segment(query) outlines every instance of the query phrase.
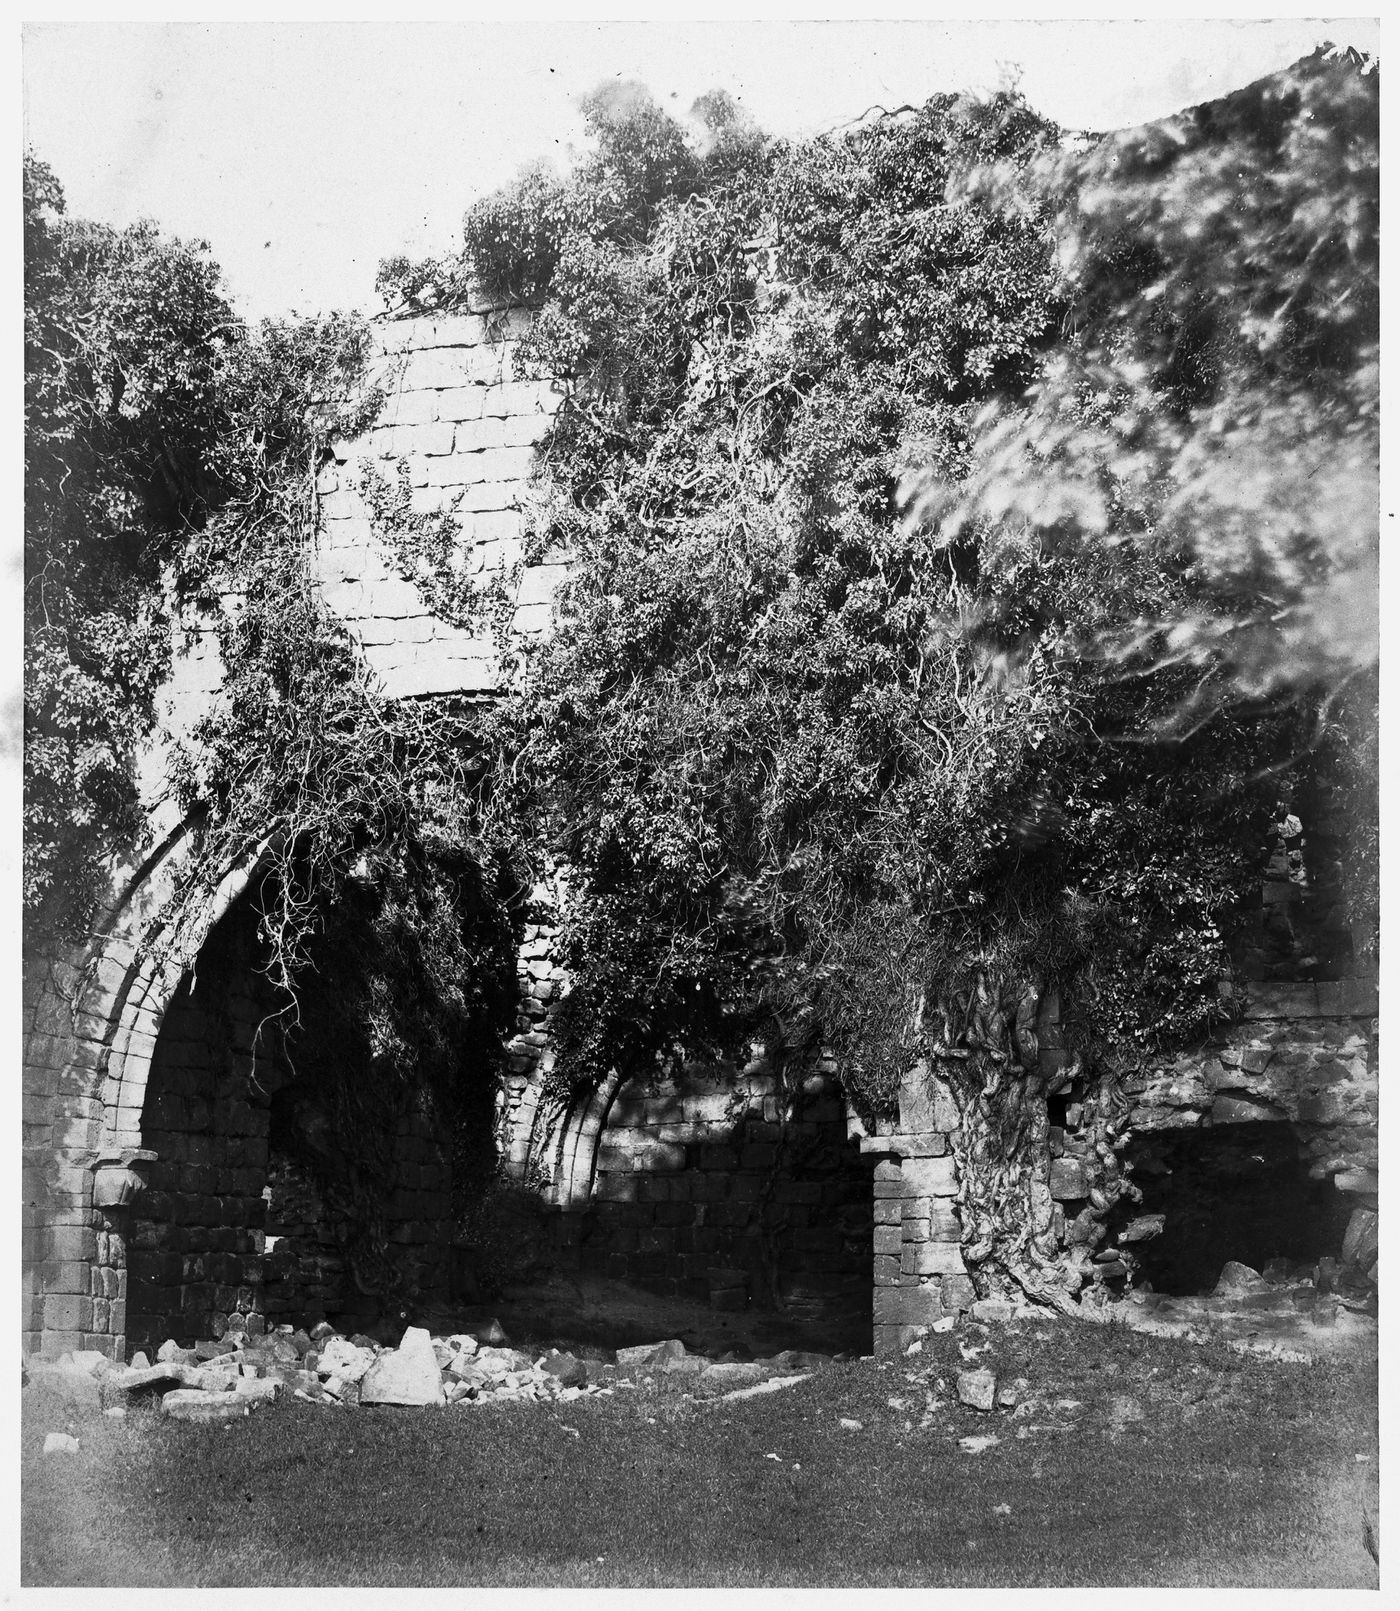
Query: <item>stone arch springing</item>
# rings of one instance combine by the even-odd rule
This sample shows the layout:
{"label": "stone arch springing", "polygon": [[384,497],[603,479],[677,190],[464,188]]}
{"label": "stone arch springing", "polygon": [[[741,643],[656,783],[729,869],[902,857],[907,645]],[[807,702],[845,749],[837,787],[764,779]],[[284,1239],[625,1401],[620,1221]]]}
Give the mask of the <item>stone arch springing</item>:
{"label": "stone arch springing", "polygon": [[25,1347],[52,1355],[79,1346],[117,1355],[125,1345],[126,1221],[132,1199],[144,1184],[141,1166],[150,1161],[142,1142],[142,1117],[150,1068],[165,1014],[185,972],[180,957],[195,955],[216,924],[241,896],[275,849],[276,839],[265,840],[225,870],[203,899],[185,899],[177,936],[171,915],[176,894],[189,888],[200,823],[188,818],[170,831],[126,878],[98,918],[92,938],[77,957],[48,955],[27,959],[25,985],[23,1228]]}

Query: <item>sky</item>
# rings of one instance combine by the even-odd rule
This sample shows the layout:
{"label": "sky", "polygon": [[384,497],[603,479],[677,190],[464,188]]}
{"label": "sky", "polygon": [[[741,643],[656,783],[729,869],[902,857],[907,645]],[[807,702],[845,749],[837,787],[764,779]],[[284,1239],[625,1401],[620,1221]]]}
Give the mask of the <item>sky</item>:
{"label": "sky", "polygon": [[382,257],[439,254],[458,247],[464,209],[537,158],[567,162],[583,145],[577,99],[605,79],[638,80],[681,116],[706,89],[725,87],[773,134],[804,135],[841,126],[876,105],[917,104],[939,90],[994,89],[1015,68],[1029,102],[1067,128],[1100,129],[1131,125],[1227,92],[1304,55],[1321,39],[1378,50],[1378,24],[1366,20],[924,21],[560,22],[521,5],[512,23],[34,22],[23,29],[24,138],[64,184],[70,213],[120,225],[148,216],[173,235],[209,241],[238,309],[251,317],[354,307],[375,313],[374,277]]}

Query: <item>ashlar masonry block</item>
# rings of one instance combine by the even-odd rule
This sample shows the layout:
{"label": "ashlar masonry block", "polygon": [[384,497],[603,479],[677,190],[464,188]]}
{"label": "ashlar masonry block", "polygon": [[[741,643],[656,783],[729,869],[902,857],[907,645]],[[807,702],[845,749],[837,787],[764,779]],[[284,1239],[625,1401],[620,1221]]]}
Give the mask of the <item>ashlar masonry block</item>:
{"label": "ashlar masonry block", "polygon": [[966,1274],[959,1245],[952,1242],[904,1243],[902,1251],[900,1269],[903,1277],[933,1275]]}
{"label": "ashlar masonry block", "polygon": [[876,1165],[873,1176],[874,1195],[877,1200],[894,1198],[899,1199],[918,1195],[907,1183],[900,1160],[896,1159],[883,1159]]}
{"label": "ashlar masonry block", "polygon": [[932,1281],[927,1284],[877,1287],[874,1293],[873,1319],[876,1325],[931,1325],[942,1319],[944,1313],[940,1286]]}
{"label": "ashlar masonry block", "polygon": [[482,314],[467,313],[440,316],[432,321],[430,339],[424,340],[422,345],[437,348],[473,347],[488,343],[488,326],[486,318]]}
{"label": "ashlar masonry block", "polygon": [[441,457],[453,454],[456,426],[450,422],[376,426],[371,435],[371,444],[375,453],[385,456],[400,457],[417,454],[429,457]]}
{"label": "ashlar masonry block", "polygon": [[876,1225],[873,1234],[873,1242],[874,1252],[877,1258],[882,1255],[898,1256],[901,1248],[901,1227],[893,1224]]}
{"label": "ashlar masonry block", "polygon": [[905,1188],[904,1195],[912,1197],[950,1197],[956,1195],[957,1185],[953,1160],[949,1156],[912,1158],[906,1159],[902,1165],[901,1176]]}
{"label": "ashlar masonry block", "polygon": [[450,420],[456,422],[476,421],[483,417],[489,398],[502,388],[492,388],[480,385],[464,385],[444,389],[430,394],[436,399],[436,417],[441,420]]}
{"label": "ashlar masonry block", "polygon": [[493,449],[532,447],[538,442],[549,422],[544,415],[527,416],[501,415],[460,422],[455,427],[454,449],[459,453],[473,453]]}
{"label": "ashlar masonry block", "polygon": [[484,415],[488,417],[501,416],[534,417],[544,423],[556,412],[562,400],[562,391],[551,382],[542,380],[505,381],[485,389]]}
{"label": "ashlar masonry block", "polygon": [[439,419],[437,399],[440,393],[429,390],[396,392],[387,399],[377,422],[381,426],[403,426],[432,424]]}

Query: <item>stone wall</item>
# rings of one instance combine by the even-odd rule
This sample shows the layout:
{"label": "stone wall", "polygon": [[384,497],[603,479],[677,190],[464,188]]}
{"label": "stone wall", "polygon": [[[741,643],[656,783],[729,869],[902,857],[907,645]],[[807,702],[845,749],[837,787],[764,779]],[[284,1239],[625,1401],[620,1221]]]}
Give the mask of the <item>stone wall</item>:
{"label": "stone wall", "polygon": [[[174,623],[172,673],[157,697],[158,727],[136,762],[150,840],[117,865],[87,942],[61,954],[26,951],[23,998],[23,1332],[25,1349],[55,1353],[80,1346],[115,1353],[125,1346],[128,1238],[132,1201],[154,1169],[156,1202],[183,1169],[252,1170],[255,1131],[216,1146],[219,1162],[199,1163],[189,1115],[233,1101],[174,1058],[159,1071],[171,1119],[146,1113],[148,1082],[161,1033],[182,988],[182,974],[163,953],[169,898],[187,885],[196,825],[184,820],[168,774],[172,745],[196,725],[220,693],[222,668],[214,623],[196,613]],[[319,474],[320,526],[314,559],[323,594],[359,645],[369,669],[393,698],[447,693],[490,698],[500,676],[492,644],[437,618],[371,519],[359,489],[366,469],[392,479],[403,465],[415,511],[455,511],[467,568],[502,578],[515,600],[514,628],[525,636],[544,629],[560,564],[522,564],[521,534],[534,449],[559,399],[550,383],[520,379],[513,360],[524,319],[518,311],[482,306],[469,312],[376,325],[374,369],[388,396],[383,418],[363,441],[340,444]],[[251,1258],[261,1200],[250,1179],[207,1192],[209,1200],[240,1204],[234,1248],[143,1248],[167,1262],[149,1266],[152,1313],[172,1313],[193,1299],[184,1259],[204,1260],[202,1283],[241,1290],[228,1259]],[[201,890],[187,936],[196,948],[257,876],[264,847],[255,847]],[[399,1210],[400,1223],[439,1223],[438,1210],[421,1203]],[[424,1155],[404,1164],[431,1176],[441,1161]],[[420,1135],[404,1139],[410,1153],[431,1143]],[[418,1179],[405,1191],[434,1193]]]}
{"label": "stone wall", "polygon": [[416,514],[451,513],[459,524],[459,556],[468,575],[509,579],[515,604],[513,631],[528,636],[544,630],[563,565],[557,560],[525,566],[521,535],[537,444],[548,428],[561,394],[548,379],[519,379],[514,358],[529,316],[518,310],[488,310],[378,324],[371,375],[388,395],[380,420],[362,439],[334,444],[334,458],[318,475],[319,533],[316,562],[322,596],[357,641],[366,663],[392,698],[452,693],[491,695],[500,674],[491,640],[438,618],[375,526],[363,493],[366,476],[394,479],[402,463]]}
{"label": "stone wall", "polygon": [[[1355,977],[1331,981],[1250,983],[1235,1022],[1197,1048],[1152,1062],[1125,1080],[1137,1168],[1144,1174],[1170,1167],[1171,1148],[1144,1148],[1143,1137],[1171,1138],[1217,1130],[1250,1136],[1258,1124],[1281,1126],[1310,1178],[1323,1189],[1308,1201],[1312,1217],[1327,1215],[1327,1225],[1307,1228],[1334,1243],[1326,1252],[1340,1259],[1346,1227],[1357,1210],[1377,1210],[1378,1128],[1377,998],[1374,982]],[[936,1077],[919,1072],[906,1079],[896,1119],[883,1120],[859,1145],[876,1162],[873,1264],[875,1343],[879,1351],[894,1352],[909,1335],[903,1328],[928,1326],[970,1306],[975,1294],[959,1253],[958,1180],[952,1152],[958,1129],[957,1111]],[[1093,1151],[1082,1082],[1075,1081],[1050,1101],[1048,1192],[1055,1231],[1072,1242],[1094,1233],[1087,1200]],[[1137,1262],[1114,1243],[1135,1214],[1126,1198],[1108,1224],[1109,1236],[1095,1257],[1105,1283],[1123,1282]],[[1050,1076],[1067,1067],[1058,1000],[1052,993],[1043,1001],[1038,1026],[1041,1072]],[[1216,1204],[1215,1246],[1228,1240],[1229,1180]],[[1276,1216],[1279,1237],[1286,1241],[1293,1204],[1282,1203]],[[1280,1190],[1299,1190],[1279,1171]],[[1281,972],[1277,946],[1269,968]],[[1174,1234],[1170,1221],[1160,1232],[1165,1241]]]}
{"label": "stone wall", "polygon": [[[386,1242],[376,1259],[333,1191],[328,1191],[304,1160],[272,1145],[265,1194],[265,1245],[262,1263],[263,1305],[269,1320],[310,1324],[326,1318],[344,1329],[359,1330],[398,1310],[402,1303],[429,1305],[448,1298],[453,1233],[455,1227],[451,1139],[435,1121],[430,1099],[420,1094],[405,1104],[394,1121],[392,1188],[374,1204]],[[403,1281],[403,1294],[384,1289],[385,1280]]]}
{"label": "stone wall", "polygon": [[[93,1261],[94,1330],[121,1328],[129,1347],[157,1346],[170,1336],[182,1342],[209,1334],[215,1316],[333,1318],[352,1325],[373,1322],[381,1307],[372,1272],[344,1252],[347,1234],[355,1247],[353,1215],[315,1184],[315,1175],[286,1151],[288,1098],[302,1098],[302,1089],[272,1017],[277,1002],[256,967],[256,915],[240,904],[216,927],[165,1015],[153,1057],[143,1116],[142,1138],[153,1155],[143,1167],[149,1185],[115,1215]],[[426,1303],[445,1298],[453,1218],[450,1146],[424,1100],[402,1102],[392,1119],[393,1189],[376,1206],[387,1244],[383,1252]],[[100,1311],[108,1290],[125,1308],[114,1316]],[[346,1159],[336,1158],[331,1176],[344,1179]]]}
{"label": "stone wall", "polygon": [[157,1346],[170,1336],[195,1338],[207,1334],[212,1313],[260,1313],[263,1193],[267,1175],[267,1093],[288,1077],[279,1060],[255,1052],[257,1027],[273,1006],[264,980],[255,969],[255,917],[239,907],[218,925],[202,950],[198,972],[187,978],[166,1013],[152,1062],[143,1119],[142,1142],[154,1153],[147,1170],[149,1188],[135,1197],[128,1212],[126,1334],[132,1347]]}
{"label": "stone wall", "polygon": [[866,1276],[870,1229],[869,1171],[847,1137],[844,1102],[833,1071],[815,1073],[787,1092],[771,1069],[758,1059],[741,1070],[721,1065],[692,1065],[652,1080],[633,1079],[619,1088],[598,1145],[591,1205],[566,1215],[566,1237],[582,1268],[724,1309],[742,1309],[753,1303],[801,1317],[859,1315],[869,1309]]}
{"label": "stone wall", "polygon": [[326,1317],[342,1307],[349,1280],[343,1248],[322,1194],[309,1172],[285,1153],[271,1154],[265,1191],[265,1232],[263,1270],[263,1304],[268,1323],[301,1325],[309,1316]]}
{"label": "stone wall", "polygon": [[693,1063],[669,1073],[609,1081],[581,1107],[553,1106],[544,1094],[553,1064],[552,1021],[570,978],[558,959],[561,907],[567,899],[568,870],[552,863],[533,895],[533,922],[526,928],[520,958],[521,1009],[516,1035],[508,1044],[509,1071],[501,1099],[499,1146],[510,1177],[534,1187],[558,1212],[553,1227],[554,1255],[566,1266],[625,1280],[648,1289],[735,1310],[755,1304],[779,1307],[795,1317],[869,1316],[870,1170],[849,1135],[843,1094],[830,1064],[788,1092],[761,1060],[741,1068]]}
{"label": "stone wall", "polygon": [[920,1068],[907,1076],[900,1091],[898,1117],[880,1123],[877,1135],[860,1135],[859,1149],[874,1161],[873,1290],[873,1339],[877,1353],[896,1354],[912,1328],[926,1328],[969,1307],[976,1297],[960,1249],[961,1228],[954,1202],[959,1186],[950,1144],[958,1129],[957,1111],[939,1081]]}

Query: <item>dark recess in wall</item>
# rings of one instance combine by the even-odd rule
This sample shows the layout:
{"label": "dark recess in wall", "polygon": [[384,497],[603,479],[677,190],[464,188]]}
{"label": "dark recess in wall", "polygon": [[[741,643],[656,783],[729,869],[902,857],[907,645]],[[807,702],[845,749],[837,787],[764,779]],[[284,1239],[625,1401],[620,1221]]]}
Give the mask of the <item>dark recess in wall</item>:
{"label": "dark recess in wall", "polygon": [[1167,1217],[1162,1235],[1132,1248],[1141,1261],[1140,1279],[1166,1295],[1194,1295],[1212,1290],[1226,1261],[1235,1260],[1259,1271],[1272,1258],[1308,1265],[1325,1256],[1337,1257],[1355,1200],[1337,1190],[1330,1179],[1312,1180],[1292,1128],[1285,1123],[1252,1122],[1150,1132],[1129,1147],[1128,1160],[1143,1197],[1126,1218],[1159,1212]]}

